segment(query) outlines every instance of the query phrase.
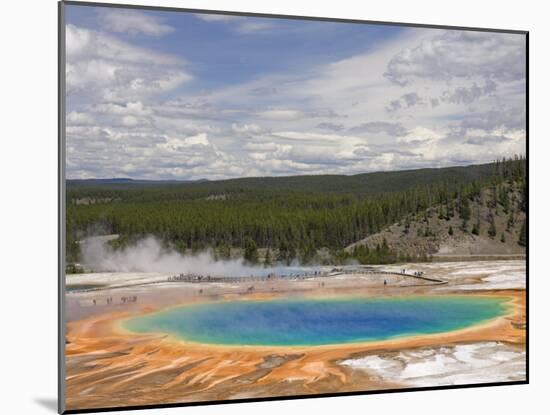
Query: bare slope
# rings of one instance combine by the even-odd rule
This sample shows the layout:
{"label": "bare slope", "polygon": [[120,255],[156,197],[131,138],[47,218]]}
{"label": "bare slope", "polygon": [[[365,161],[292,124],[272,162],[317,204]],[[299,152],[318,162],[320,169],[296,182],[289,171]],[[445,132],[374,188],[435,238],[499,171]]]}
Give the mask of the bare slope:
{"label": "bare slope", "polygon": [[468,202],[470,215],[461,215],[460,202],[459,197],[446,205],[438,205],[414,215],[410,215],[402,221],[394,224],[380,232],[366,237],[346,247],[347,252],[351,252],[355,246],[366,245],[371,249],[383,244],[384,238],[390,249],[402,255],[419,256],[424,254],[433,256],[508,255],[525,254],[525,247],[518,244],[522,225],[525,219],[525,214],[521,209],[521,194],[518,185],[505,185],[509,205],[502,204],[496,189],[490,188],[483,189],[481,196]]}

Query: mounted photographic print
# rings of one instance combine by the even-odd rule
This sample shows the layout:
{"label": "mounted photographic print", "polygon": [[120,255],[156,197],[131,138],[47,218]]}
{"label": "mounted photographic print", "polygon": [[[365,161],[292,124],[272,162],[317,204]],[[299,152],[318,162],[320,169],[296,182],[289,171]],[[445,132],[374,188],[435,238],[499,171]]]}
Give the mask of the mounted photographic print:
{"label": "mounted photographic print", "polygon": [[471,386],[527,383],[527,303],[528,187],[527,32],[133,6],[61,2],[60,7],[60,268],[59,411],[76,412],[314,397]]}

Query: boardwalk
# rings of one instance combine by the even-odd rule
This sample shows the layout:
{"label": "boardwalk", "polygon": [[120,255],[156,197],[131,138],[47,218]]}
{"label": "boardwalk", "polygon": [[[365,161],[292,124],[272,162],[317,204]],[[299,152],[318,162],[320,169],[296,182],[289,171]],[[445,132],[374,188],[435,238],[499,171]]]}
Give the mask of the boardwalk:
{"label": "boardwalk", "polygon": [[252,283],[256,282],[283,281],[296,281],[312,279],[317,279],[330,280],[331,277],[358,275],[356,276],[373,275],[383,275],[405,277],[427,282],[431,285],[446,284],[447,281],[424,276],[423,273],[417,272],[412,273],[408,272],[387,271],[370,267],[356,269],[334,268],[330,271],[311,271],[300,273],[294,273],[283,275],[270,274],[261,276],[257,275],[243,276],[230,276],[226,277],[194,274],[182,274],[166,277],[168,278],[146,282],[80,289],[73,289],[69,293],[78,293],[100,291],[107,289],[115,289],[137,287],[166,283],[186,283],[197,284],[220,283],[238,283],[245,282]]}
{"label": "boardwalk", "polygon": [[372,268],[364,269],[346,270],[342,268],[335,268],[332,272],[320,271],[298,273],[283,275],[268,274],[267,276],[251,276],[219,277],[205,276],[190,274],[182,274],[168,278],[168,282],[185,282],[194,283],[217,282],[233,283],[240,282],[263,282],[271,280],[283,280],[287,281],[302,280],[313,278],[328,278],[343,275],[390,275],[413,278],[434,283],[444,284],[448,282],[442,280],[423,276],[423,273],[417,272],[413,273],[390,271],[385,271]]}

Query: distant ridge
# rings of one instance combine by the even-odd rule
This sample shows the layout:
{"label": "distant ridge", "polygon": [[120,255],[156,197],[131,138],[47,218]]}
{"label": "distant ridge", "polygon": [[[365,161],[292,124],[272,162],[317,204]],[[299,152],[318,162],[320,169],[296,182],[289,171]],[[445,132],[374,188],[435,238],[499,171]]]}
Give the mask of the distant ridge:
{"label": "distant ridge", "polygon": [[93,178],[89,179],[66,179],[67,184],[88,184],[92,185],[97,184],[97,185],[112,184],[166,184],[199,183],[208,182],[208,179],[188,180],[147,180],[143,179],[121,178],[106,178],[100,179]]}
{"label": "distant ridge", "polygon": [[252,177],[245,177],[217,180],[200,179],[196,180],[139,180],[127,178],[87,179],[73,179],[67,180],[68,187],[73,188],[97,187],[115,189],[147,187],[157,185],[170,187],[181,185],[202,189],[213,193],[236,192],[246,189],[251,190],[291,190],[303,192],[321,192],[367,194],[376,194],[406,190],[416,186],[429,185],[439,183],[462,183],[469,182],[490,176],[493,172],[494,166],[493,162],[487,164],[433,168],[424,168],[405,170],[381,171],[349,175],[339,174]]}

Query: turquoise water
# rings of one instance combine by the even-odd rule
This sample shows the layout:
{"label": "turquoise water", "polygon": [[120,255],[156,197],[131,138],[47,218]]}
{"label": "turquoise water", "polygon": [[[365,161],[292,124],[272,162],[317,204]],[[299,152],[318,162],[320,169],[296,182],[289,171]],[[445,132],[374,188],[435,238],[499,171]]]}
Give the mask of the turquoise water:
{"label": "turquoise water", "polygon": [[506,297],[444,296],[429,297],[416,296],[391,298],[342,297],[326,299],[282,299],[259,301],[230,301],[185,306],[127,320],[124,325],[128,330],[139,333],[156,332],[168,333],[186,341],[211,344],[241,345],[303,346],[375,341],[411,335],[440,333],[467,327],[496,317],[506,312]]}

